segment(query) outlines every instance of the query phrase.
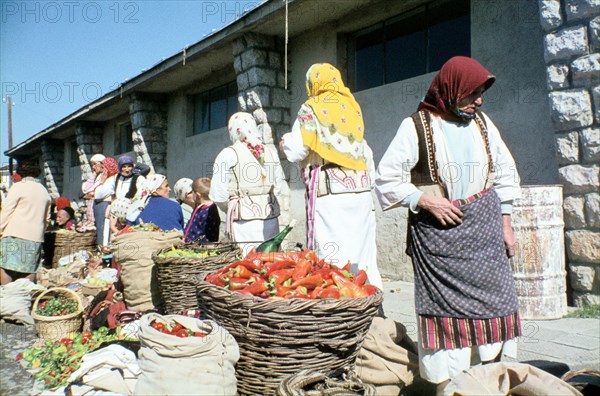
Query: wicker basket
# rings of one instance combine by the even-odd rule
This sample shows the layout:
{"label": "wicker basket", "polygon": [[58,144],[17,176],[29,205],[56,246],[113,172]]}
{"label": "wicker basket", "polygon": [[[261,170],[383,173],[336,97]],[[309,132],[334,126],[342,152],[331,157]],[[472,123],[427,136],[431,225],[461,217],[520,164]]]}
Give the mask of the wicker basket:
{"label": "wicker basket", "polygon": [[46,263],[52,263],[52,268],[58,268],[60,258],[77,252],[81,250],[94,251],[96,247],[96,233],[91,231],[80,233],[78,232],[52,231],[45,234],[44,248]]}
{"label": "wicker basket", "polygon": [[[43,292],[36,298],[31,311],[31,315],[35,321],[36,330],[39,338],[45,339],[58,340],[62,338],[67,337],[69,333],[81,331],[83,319],[83,306],[80,298],[76,293],[69,289],[65,288],[52,288]],[[77,301],[78,307],[77,311],[68,315],[58,316],[42,316],[35,313],[41,298],[50,293],[57,295],[62,295],[66,297]]]}
{"label": "wicker basket", "polygon": [[225,328],[234,336],[240,347],[240,359],[236,367],[238,390],[242,395],[253,394],[275,394],[281,382],[287,377],[305,369],[327,372],[333,371],[346,367],[353,370],[357,355],[372,322],[383,300],[382,292],[365,298],[336,300],[330,299],[312,300],[298,299],[276,300],[241,295],[201,280],[197,284],[197,294],[201,319],[212,319]]}
{"label": "wicker basket", "polygon": [[198,308],[196,294],[196,278],[203,273],[216,271],[240,258],[241,251],[236,244],[226,243],[215,243],[202,245],[177,245],[176,248],[183,248],[200,252],[208,250],[219,250],[219,255],[207,257],[159,257],[160,253],[170,250],[170,248],[157,251],[151,256],[156,266],[156,273],[166,313],[171,314],[178,314],[185,310],[194,310]]}
{"label": "wicker basket", "polygon": [[299,372],[287,378],[279,385],[277,396],[325,396],[329,395],[334,396],[342,395],[347,396],[376,396],[376,388],[372,385],[363,383],[351,370],[346,369],[339,373],[333,373],[329,375],[308,369]]}

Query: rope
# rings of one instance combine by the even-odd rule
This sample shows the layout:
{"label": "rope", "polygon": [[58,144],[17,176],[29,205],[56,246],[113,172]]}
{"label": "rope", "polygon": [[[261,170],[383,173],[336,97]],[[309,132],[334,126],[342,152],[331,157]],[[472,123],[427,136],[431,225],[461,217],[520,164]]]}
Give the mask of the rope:
{"label": "rope", "polygon": [[288,62],[287,58],[288,54],[288,0],[285,0],[285,44],[284,65],[284,89],[288,90],[287,89],[287,85],[288,77],[287,79],[288,69]]}

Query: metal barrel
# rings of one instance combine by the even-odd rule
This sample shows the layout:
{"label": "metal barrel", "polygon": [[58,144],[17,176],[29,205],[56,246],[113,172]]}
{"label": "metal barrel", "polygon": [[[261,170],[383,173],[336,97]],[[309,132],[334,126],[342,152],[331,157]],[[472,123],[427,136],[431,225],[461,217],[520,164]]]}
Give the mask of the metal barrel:
{"label": "metal barrel", "polygon": [[511,261],[519,304],[520,315],[522,319],[554,319],[561,318],[566,312],[566,280],[562,186],[558,185],[537,185],[535,186],[522,186],[522,197],[513,202],[512,224],[517,242],[516,255]]}

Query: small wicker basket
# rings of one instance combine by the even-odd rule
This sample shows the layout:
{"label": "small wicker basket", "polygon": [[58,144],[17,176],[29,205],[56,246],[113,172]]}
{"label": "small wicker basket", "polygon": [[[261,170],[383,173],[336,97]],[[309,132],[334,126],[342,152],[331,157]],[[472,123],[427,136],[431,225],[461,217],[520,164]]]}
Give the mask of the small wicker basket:
{"label": "small wicker basket", "polygon": [[[81,330],[83,322],[83,307],[81,299],[76,293],[69,289],[65,288],[50,288],[42,293],[36,298],[31,311],[31,315],[35,321],[35,325],[38,337],[43,339],[58,340],[62,338],[67,337],[70,332],[77,332]],[[64,296],[77,302],[78,308],[76,312],[70,314],[59,316],[44,316],[36,314],[40,300],[49,293]]]}
{"label": "small wicker basket", "polygon": [[197,292],[200,318],[213,320],[226,329],[235,337],[240,349],[240,359],[236,366],[236,374],[238,381],[238,392],[242,395],[255,394],[274,395],[282,381],[289,376],[305,369],[330,372],[347,367],[352,370],[355,364],[356,358],[374,317],[378,311],[383,299],[382,291],[366,298],[306,300],[302,299],[266,299],[234,293],[205,281],[202,276],[197,285]]}
{"label": "small wicker basket", "polygon": [[161,257],[160,254],[172,248],[163,249],[153,253],[152,258],[155,264],[156,273],[166,313],[171,314],[178,314],[185,310],[194,310],[198,308],[196,294],[196,278],[203,273],[216,271],[233,262],[241,257],[241,251],[236,244],[228,243],[215,243],[202,245],[176,245],[175,248],[183,248],[200,252],[211,250],[216,250],[220,253],[216,256],[202,257]]}
{"label": "small wicker basket", "polygon": [[283,380],[278,389],[277,396],[336,396],[340,395],[349,396],[376,396],[376,389],[373,385],[364,383],[350,370],[346,369],[342,372],[334,373],[327,375],[323,373],[307,369],[290,376]]}
{"label": "small wicker basket", "polygon": [[82,232],[82,233],[71,231],[50,231],[45,234],[44,249],[47,264],[52,263],[52,268],[58,268],[60,258],[77,252],[81,250],[94,251],[96,247],[96,234],[94,231]]}

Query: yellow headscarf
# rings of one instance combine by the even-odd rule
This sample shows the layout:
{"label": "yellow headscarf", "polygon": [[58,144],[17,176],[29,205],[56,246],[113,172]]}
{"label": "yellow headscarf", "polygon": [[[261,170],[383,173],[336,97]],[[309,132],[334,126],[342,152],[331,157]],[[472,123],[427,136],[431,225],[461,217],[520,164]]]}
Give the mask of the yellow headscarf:
{"label": "yellow headscarf", "polygon": [[[361,109],[350,91],[343,83],[340,72],[332,65],[325,63],[312,65],[306,74],[306,84],[308,100],[303,104],[311,109],[317,119],[315,121],[310,112],[300,110],[298,117],[304,145],[310,148],[326,160],[347,168],[357,170],[366,170],[367,166],[364,154],[364,125]],[[317,122],[321,128],[318,134]]]}

